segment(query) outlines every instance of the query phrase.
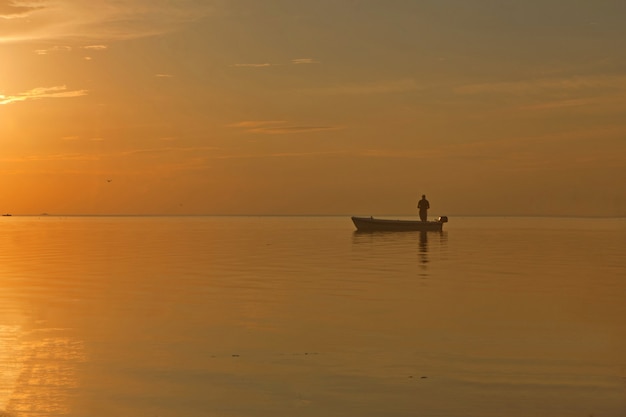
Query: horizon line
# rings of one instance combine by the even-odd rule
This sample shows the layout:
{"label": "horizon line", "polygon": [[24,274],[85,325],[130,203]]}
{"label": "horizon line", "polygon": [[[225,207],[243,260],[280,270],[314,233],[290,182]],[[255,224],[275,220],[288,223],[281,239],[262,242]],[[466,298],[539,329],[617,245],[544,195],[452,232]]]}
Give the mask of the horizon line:
{"label": "horizon line", "polygon": [[[258,213],[236,214],[221,213],[215,214],[183,214],[149,213],[140,214],[126,213],[107,213],[103,214],[91,213],[47,213],[31,214],[25,213],[19,214],[5,213],[1,217],[354,217],[394,217],[398,216],[409,217],[419,217],[418,214],[407,213],[401,214],[348,214],[344,213],[330,214],[317,214],[313,213],[303,214],[288,214],[282,213],[276,214]],[[617,219],[626,218],[626,214],[616,215],[578,215],[556,214],[453,214],[444,216],[450,217],[467,218],[478,218],[482,217],[503,218],[511,217],[520,218],[568,218],[601,219]],[[440,216],[429,216],[429,218],[435,218]]]}

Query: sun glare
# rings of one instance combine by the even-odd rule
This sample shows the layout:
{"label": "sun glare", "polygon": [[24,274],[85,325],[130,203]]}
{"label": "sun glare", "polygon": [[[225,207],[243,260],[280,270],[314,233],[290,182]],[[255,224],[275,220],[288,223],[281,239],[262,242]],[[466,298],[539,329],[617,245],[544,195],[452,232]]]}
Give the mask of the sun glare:
{"label": "sun glare", "polygon": [[[0,410],[5,410],[7,405],[14,393],[18,377],[19,376],[23,365],[20,359],[22,356],[19,351],[19,341],[22,331],[20,326],[15,324],[4,324],[13,322],[12,321],[0,322],[0,368],[3,370],[0,373]],[[7,319],[11,318],[9,314],[8,318],[4,310],[2,315]]]}

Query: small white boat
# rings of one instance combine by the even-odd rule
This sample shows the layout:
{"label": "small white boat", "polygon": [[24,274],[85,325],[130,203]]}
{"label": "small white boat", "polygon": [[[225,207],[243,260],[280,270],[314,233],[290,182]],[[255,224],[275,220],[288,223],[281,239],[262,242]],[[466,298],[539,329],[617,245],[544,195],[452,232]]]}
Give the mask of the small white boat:
{"label": "small white boat", "polygon": [[353,216],[351,218],[358,231],[442,231],[443,224],[449,221],[446,215],[439,217],[434,221],[402,220],[382,219],[371,217],[359,217]]}

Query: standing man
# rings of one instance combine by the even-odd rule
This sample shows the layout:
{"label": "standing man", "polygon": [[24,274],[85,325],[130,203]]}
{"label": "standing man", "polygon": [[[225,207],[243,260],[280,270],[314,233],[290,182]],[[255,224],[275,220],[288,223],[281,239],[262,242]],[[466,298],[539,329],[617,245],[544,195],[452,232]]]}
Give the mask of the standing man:
{"label": "standing man", "polygon": [[427,201],[425,194],[424,196],[423,194],[421,200],[419,200],[417,207],[419,211],[420,220],[424,222],[427,221],[427,211],[430,207],[428,199]]}

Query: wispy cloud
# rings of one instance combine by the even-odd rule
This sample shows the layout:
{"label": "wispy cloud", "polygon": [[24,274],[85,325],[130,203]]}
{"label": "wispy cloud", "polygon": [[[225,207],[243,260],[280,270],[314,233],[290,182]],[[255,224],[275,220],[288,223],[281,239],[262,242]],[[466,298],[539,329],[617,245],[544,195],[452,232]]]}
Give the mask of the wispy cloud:
{"label": "wispy cloud", "polygon": [[[626,130],[623,126],[606,127],[584,130],[579,129],[532,136],[514,136],[496,140],[484,140],[451,144],[446,144],[424,149],[387,149],[381,148],[363,149],[356,152],[356,156],[370,158],[458,161],[460,164],[478,161],[497,165],[501,170],[554,169],[568,165],[580,165],[583,161],[617,165],[626,163],[626,152],[615,152],[615,146],[596,146],[590,151],[587,146],[590,140],[597,142],[614,143],[624,137]],[[579,152],[581,148],[585,149],[584,156]],[[626,149],[626,144],[618,147]],[[549,150],[559,150],[556,153]]]}
{"label": "wispy cloud", "polygon": [[334,126],[270,126],[266,127],[260,127],[246,130],[251,133],[272,134],[283,134],[306,133],[323,131],[336,130],[341,129],[340,127]]}
{"label": "wispy cloud", "polygon": [[175,30],[182,24],[202,18],[211,12],[213,1],[178,0],[174,2],[167,0],[52,0],[14,1],[0,0],[0,18],[11,19],[12,23],[0,26],[0,43],[11,43],[44,40],[70,40],[78,43],[123,40],[158,35]]}
{"label": "wispy cloud", "polygon": [[246,129],[263,127],[268,126],[278,125],[288,123],[283,120],[256,120],[254,121],[243,121],[235,123],[228,125],[228,127],[244,128]]}
{"label": "wispy cloud", "polygon": [[156,76],[154,77],[161,78],[173,78],[173,75],[164,73],[159,73],[154,75]]}
{"label": "wispy cloud", "polygon": [[587,99],[569,99],[565,100],[561,100],[551,101],[530,105],[521,107],[520,110],[545,110],[576,107],[587,106],[592,104],[599,100]]}
{"label": "wispy cloud", "polygon": [[480,94],[536,94],[544,93],[548,91],[579,91],[587,89],[599,89],[603,88],[616,89],[626,89],[626,76],[583,76],[564,78],[550,78],[488,83],[471,84],[458,87],[455,90],[456,93],[469,95]]}
{"label": "wispy cloud", "polygon": [[570,77],[552,77],[485,83],[469,84],[453,87],[449,90],[459,99],[475,101],[479,96],[482,103],[497,103],[499,112],[541,112],[546,113],[566,111],[585,112],[585,114],[615,112],[624,107],[624,101],[626,90],[626,75],[587,75]]}
{"label": "wispy cloud", "polygon": [[213,152],[219,149],[212,146],[194,146],[186,147],[164,146],[166,147],[146,148],[140,148],[128,150],[121,151],[114,155],[119,156],[147,155],[164,154],[170,154],[174,152],[183,153],[188,153],[192,154],[200,152]]}
{"label": "wispy cloud", "polygon": [[317,64],[320,62],[310,58],[299,58],[295,59],[292,59],[291,63],[296,65],[313,64]]}
{"label": "wispy cloud", "polygon": [[20,162],[29,162],[52,161],[87,161],[98,160],[99,158],[97,155],[80,153],[61,153],[59,154],[51,154],[29,155],[20,158],[14,159],[5,159],[5,161]]}
{"label": "wispy cloud", "polygon": [[35,88],[26,92],[8,96],[0,94],[0,105],[4,105],[22,101],[49,98],[66,98],[83,96],[87,94],[87,90],[74,90],[68,91],[66,86],[55,86],[53,87],[43,87]]}
{"label": "wispy cloud", "polygon": [[306,133],[322,131],[337,130],[343,128],[338,126],[312,125],[291,125],[286,121],[242,121],[228,126],[242,129],[246,132],[250,133],[275,135],[286,134],[291,134]]}
{"label": "wispy cloud", "polygon": [[68,46],[53,46],[53,47],[45,49],[39,49],[35,50],[35,53],[39,55],[48,55],[54,53],[61,53],[70,52],[72,51],[72,47]]}
{"label": "wispy cloud", "polygon": [[278,158],[293,158],[327,156],[348,155],[352,154],[350,152],[341,150],[339,151],[318,151],[296,152],[281,152],[259,153],[258,152],[252,153],[227,153],[216,155],[212,155],[209,159],[221,159],[225,160],[230,159],[234,160],[237,159],[255,159]]}
{"label": "wispy cloud", "polygon": [[386,80],[368,83],[349,83],[307,90],[307,93],[315,94],[334,95],[358,95],[381,94],[402,93],[416,91],[423,89],[414,79],[401,79],[399,80]]}
{"label": "wispy cloud", "polygon": [[[204,152],[215,152],[219,148],[205,146],[189,147],[169,147],[149,148],[140,148],[116,151],[114,152],[96,152],[90,153],[82,152],[68,153],[34,154],[17,157],[0,156],[0,162],[22,162],[45,161],[74,161],[116,159],[122,157],[138,157],[145,156],[150,157],[156,155],[170,155],[175,152],[194,155]],[[66,140],[78,140],[76,139],[63,139]],[[93,140],[98,140],[98,138],[94,138]]]}
{"label": "wispy cloud", "polygon": [[234,64],[231,66],[236,67],[242,67],[261,68],[274,66],[277,64],[263,63],[243,63],[241,64]]}
{"label": "wispy cloud", "polygon": [[87,46],[83,46],[82,49],[93,50],[99,51],[108,49],[108,46],[106,45],[85,45]]}
{"label": "wispy cloud", "polygon": [[319,64],[320,62],[315,60],[312,58],[297,58],[292,60],[288,63],[271,63],[267,62],[263,63],[237,63],[230,66],[236,67],[247,68],[245,67],[252,68],[262,68],[275,67],[289,65],[300,65],[315,64]]}
{"label": "wispy cloud", "polygon": [[83,138],[79,136],[75,135],[73,136],[67,136],[61,137],[62,142],[63,141],[67,141],[72,142],[81,141],[85,140],[95,142],[103,141],[106,139],[99,137]]}
{"label": "wispy cloud", "polygon": [[12,0],[0,0],[0,18],[6,19],[10,19],[17,18],[24,16],[34,11],[44,8],[44,6],[39,4],[39,5],[35,2],[20,2]]}

